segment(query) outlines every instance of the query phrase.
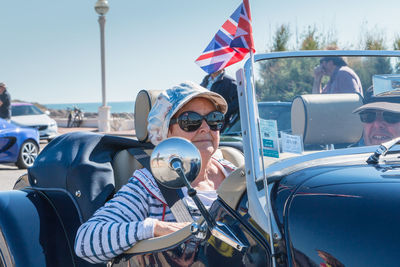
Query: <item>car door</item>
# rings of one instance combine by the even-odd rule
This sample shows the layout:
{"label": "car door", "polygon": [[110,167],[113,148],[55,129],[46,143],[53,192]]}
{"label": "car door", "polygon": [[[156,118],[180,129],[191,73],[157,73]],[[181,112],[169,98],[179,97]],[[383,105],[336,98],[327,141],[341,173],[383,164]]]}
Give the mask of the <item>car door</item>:
{"label": "car door", "polygon": [[15,126],[2,119],[0,119],[0,161],[4,161],[11,156],[8,150],[8,149],[14,145],[16,141],[16,137],[12,135],[10,135],[10,133],[15,127]]}

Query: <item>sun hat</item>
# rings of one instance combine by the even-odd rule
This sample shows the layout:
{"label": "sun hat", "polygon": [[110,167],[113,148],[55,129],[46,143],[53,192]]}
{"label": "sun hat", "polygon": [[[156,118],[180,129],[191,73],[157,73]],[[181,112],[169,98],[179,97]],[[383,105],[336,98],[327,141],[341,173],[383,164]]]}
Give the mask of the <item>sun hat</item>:
{"label": "sun hat", "polygon": [[2,87],[6,88],[6,84],[2,82],[0,82],[0,87]]}
{"label": "sun hat", "polygon": [[358,108],[353,111],[353,113],[357,113],[361,112],[365,110],[379,110],[392,112],[396,113],[400,113],[400,98],[398,97],[392,97],[394,96],[388,97],[376,96],[370,98],[367,103]]}
{"label": "sun hat", "polygon": [[227,104],[224,98],[219,94],[212,92],[193,82],[188,81],[161,92],[149,113],[148,118],[148,128],[147,126],[150,141],[155,145],[159,144],[163,140],[167,138],[169,124],[171,119],[183,106],[194,98],[201,97],[210,100],[215,106],[217,110],[225,114],[227,110]]}

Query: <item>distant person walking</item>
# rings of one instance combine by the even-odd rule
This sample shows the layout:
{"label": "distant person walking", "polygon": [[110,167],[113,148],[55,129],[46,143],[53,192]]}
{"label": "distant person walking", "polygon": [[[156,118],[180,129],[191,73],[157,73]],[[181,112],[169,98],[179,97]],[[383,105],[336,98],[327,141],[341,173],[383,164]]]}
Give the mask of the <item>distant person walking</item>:
{"label": "distant person walking", "polygon": [[5,84],[5,83],[0,82],[0,118],[4,119],[8,121],[11,119],[11,97],[9,93]]}
{"label": "distant person walking", "polygon": [[225,74],[225,70],[223,69],[218,71],[211,74],[206,75],[202,81],[201,86],[207,88],[211,91],[220,94],[224,98],[228,105],[228,110],[225,116],[225,123],[224,128],[227,126],[232,116],[236,114],[239,115],[239,107],[238,100],[237,85],[235,80],[231,77]]}

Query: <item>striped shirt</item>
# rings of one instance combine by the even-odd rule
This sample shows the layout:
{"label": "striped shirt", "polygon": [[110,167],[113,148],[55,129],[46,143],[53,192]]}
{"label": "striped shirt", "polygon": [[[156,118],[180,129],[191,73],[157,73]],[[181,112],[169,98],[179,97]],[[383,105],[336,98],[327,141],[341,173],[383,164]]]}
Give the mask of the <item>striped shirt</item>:
{"label": "striped shirt", "polygon": [[[138,241],[154,237],[154,224],[156,220],[172,222],[176,221],[150,172],[146,169],[141,169],[135,171],[132,177],[127,184],[122,187],[103,207],[99,208],[89,220],[79,227],[75,241],[75,251],[78,256],[92,263],[98,263],[107,261],[121,254],[125,251],[133,246]],[[235,166],[226,160],[213,158],[226,177],[231,172],[235,169]]]}

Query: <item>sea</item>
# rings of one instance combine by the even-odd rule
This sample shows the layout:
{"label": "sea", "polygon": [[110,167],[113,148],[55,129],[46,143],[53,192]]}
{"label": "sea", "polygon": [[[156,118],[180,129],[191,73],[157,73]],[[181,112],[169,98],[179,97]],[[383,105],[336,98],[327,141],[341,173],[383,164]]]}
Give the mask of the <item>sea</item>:
{"label": "sea", "polygon": [[[100,102],[93,102],[91,103],[72,103],[50,104],[42,104],[48,109],[65,110],[68,108],[72,109],[74,107],[80,108],[83,112],[98,112],[98,108],[103,104]],[[110,113],[134,113],[134,106],[135,102],[133,101],[122,101],[120,102],[107,102],[107,106],[111,107]]]}

